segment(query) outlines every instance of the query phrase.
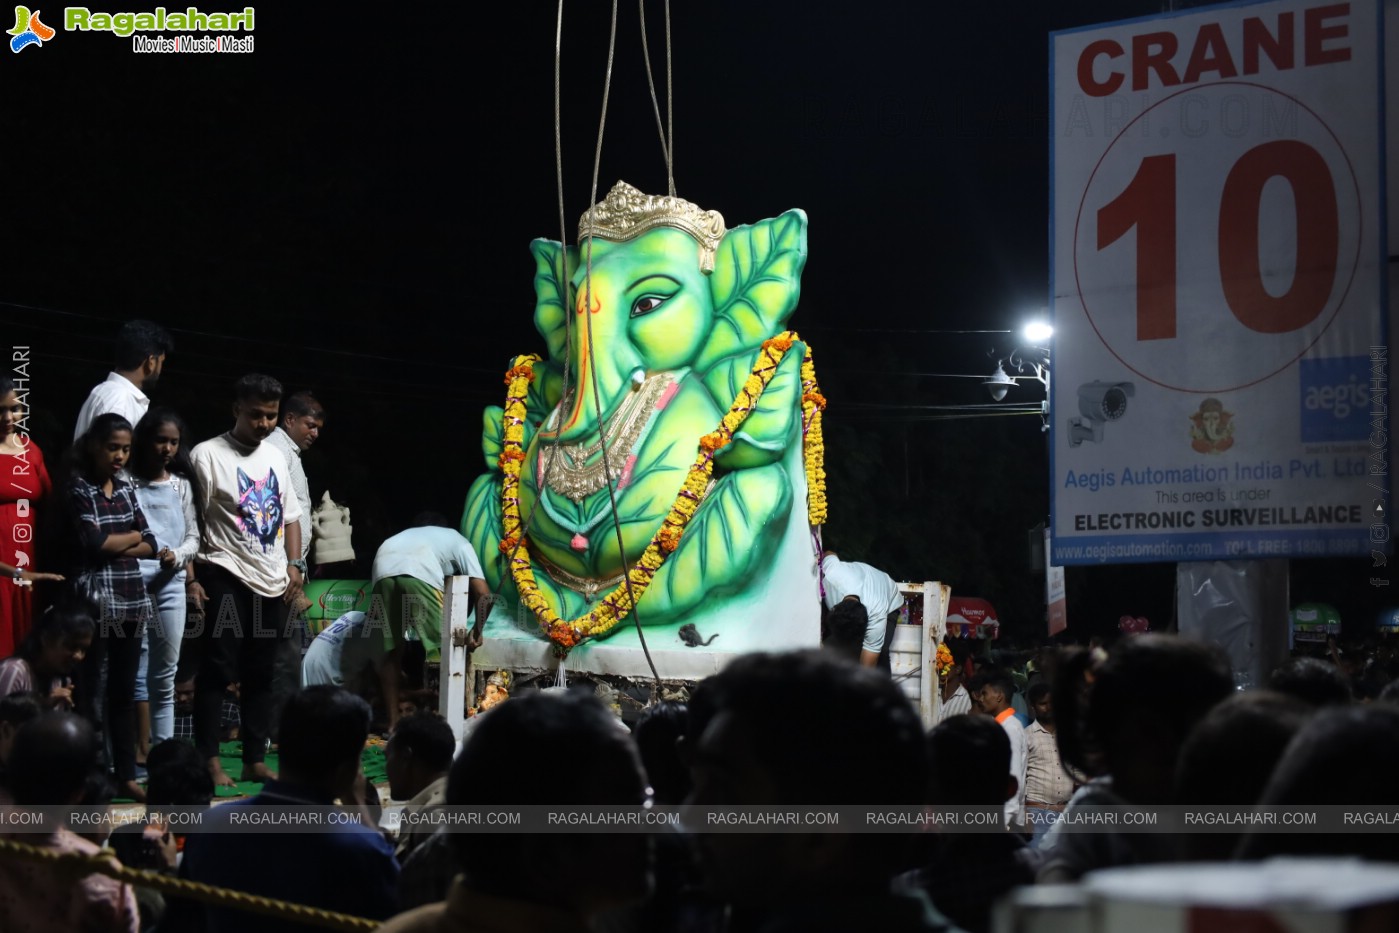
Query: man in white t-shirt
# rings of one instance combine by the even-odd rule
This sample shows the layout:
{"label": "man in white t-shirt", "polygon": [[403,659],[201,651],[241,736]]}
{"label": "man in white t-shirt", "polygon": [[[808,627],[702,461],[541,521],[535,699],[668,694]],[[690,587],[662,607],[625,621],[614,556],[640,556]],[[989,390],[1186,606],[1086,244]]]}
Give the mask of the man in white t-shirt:
{"label": "man in white t-shirt", "polygon": [[989,667],[973,678],[970,691],[975,708],[980,712],[995,718],[1005,731],[1010,741],[1011,751],[1010,773],[1017,783],[1016,795],[1006,801],[1005,812],[1007,823],[1012,830],[1018,832],[1023,831],[1027,768],[1027,740],[1024,728],[1016,717],[1011,702],[1015,689],[1014,680],[1008,670]]}
{"label": "man in white t-shirt", "polygon": [[373,596],[370,613],[386,612],[389,624],[389,637],[393,640],[380,673],[390,729],[398,719],[398,686],[402,663],[403,632],[412,629],[424,646],[427,662],[440,662],[443,598],[446,578],[453,576],[468,576],[472,607],[476,620],[467,645],[470,652],[481,644],[480,631],[491,595],[479,561],[471,544],[440,515],[425,513],[416,518],[412,527],[385,540],[376,554],[372,570]]}
{"label": "man in white t-shirt", "polygon": [[894,581],[890,576],[867,564],[840,560],[836,552],[827,550],[823,555],[822,566],[825,605],[827,609],[833,609],[843,600],[854,599],[864,604],[868,617],[868,626],[860,654],[860,663],[865,666],[878,666],[887,670],[889,666],[889,647],[887,643],[905,600]]}
{"label": "man in white t-shirt", "polygon": [[[302,463],[302,455],[317,441],[325,420],[325,410],[309,391],[300,391],[286,397],[281,404],[280,424],[269,434],[265,442],[279,450],[284,457],[291,480],[291,491],[301,507],[300,531],[301,539],[301,560],[307,560],[312,542],[312,504],[307,476]],[[274,667],[273,690],[273,737],[277,735],[277,712],[297,689],[300,681],[300,667],[302,663],[303,631],[299,626],[292,636],[282,643]]]}
{"label": "man in white t-shirt", "polygon": [[75,441],[83,435],[98,416],[108,413],[119,414],[135,426],[148,410],[150,402],[147,393],[158,383],[166,356],[173,347],[172,337],[162,327],[149,321],[139,320],[125,323],[118,334],[114,369],[105,380],[91,390],[78,415],[73,436]]}
{"label": "man in white t-shirt", "polygon": [[281,422],[266,440],[282,451],[292,478],[293,489],[302,508],[301,530],[302,558],[306,558],[312,543],[311,513],[313,509],[307,477],[302,462],[302,455],[316,442],[325,423],[326,414],[323,407],[309,391],[300,391],[286,398],[281,406]]}
{"label": "man in white t-shirt", "polygon": [[243,780],[265,781],[276,777],[263,763],[272,720],[272,675],[279,644],[289,637],[288,612],[301,596],[307,566],[301,556],[300,526],[301,506],[292,491],[291,480],[282,452],[263,442],[276,425],[282,386],[269,376],[254,374],[241,377],[235,385],[235,426],[228,433],[195,446],[190,457],[201,489],[204,528],[195,570],[208,596],[205,623],[198,634],[203,652],[197,677],[194,715],[196,742],[218,784],[233,785],[218,760],[218,720],[226,685],[239,681],[244,763]]}

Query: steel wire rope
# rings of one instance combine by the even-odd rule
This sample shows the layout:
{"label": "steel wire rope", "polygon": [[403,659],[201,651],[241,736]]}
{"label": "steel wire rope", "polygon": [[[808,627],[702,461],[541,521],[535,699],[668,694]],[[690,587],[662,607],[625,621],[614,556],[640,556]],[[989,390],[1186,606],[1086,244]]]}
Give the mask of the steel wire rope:
{"label": "steel wire rope", "polygon": [[663,127],[649,56],[649,41],[647,33],[644,7],[646,0],[639,0],[640,25],[643,55],[650,94],[667,170],[668,193],[671,198],[676,196],[673,168],[673,104],[672,81],[672,56],[669,0],[665,2],[666,65],[667,95],[666,121]]}
{"label": "steel wire rope", "polygon": [[[631,613],[643,651],[653,676],[652,699],[658,697],[661,689],[661,681],[648,647],[641,624],[639,610],[630,577],[631,569],[627,562],[620,518],[616,501],[616,482],[611,472],[606,435],[602,421],[602,405],[596,364],[590,368],[592,389],[599,422],[599,442],[602,456],[603,474],[608,491],[613,524],[623,569],[623,582],[631,608]],[[604,90],[590,191],[589,211],[596,202],[600,163],[614,58],[618,9],[618,0],[612,0],[611,28]],[[584,282],[584,312],[587,349],[590,359],[594,354],[595,347],[591,320],[593,312],[591,284],[592,252],[595,225],[589,224],[585,249],[586,267]]]}
{"label": "steel wire rope", "polygon": [[[566,334],[558,419],[548,456],[537,477],[535,499],[519,528],[516,542],[507,558],[505,571],[513,576],[512,567],[532,525],[536,511],[545,494],[548,479],[561,444],[563,405],[567,401],[573,339],[571,277],[568,265],[567,242],[567,226],[563,179],[561,135],[561,53],[563,0],[559,0],[556,27],[554,81],[554,144],[560,232],[560,262],[562,266],[562,274],[558,283],[560,307],[564,317]],[[536,436],[542,436],[548,417],[547,413],[540,419],[540,429]],[[516,492],[517,497],[523,483],[517,483]],[[546,398],[541,390],[541,399]]]}
{"label": "steel wire rope", "polygon": [[[562,401],[567,398],[568,371],[573,337],[571,295],[566,246],[566,227],[561,150],[561,47],[563,0],[559,0],[555,54],[555,151],[561,234],[561,260],[564,270],[560,300],[566,323],[566,344]],[[623,578],[643,649],[655,682],[653,693],[659,691],[660,679],[641,630],[623,544],[620,521],[616,512],[615,487],[607,454],[606,433],[596,375],[596,367],[593,367],[593,387],[595,404],[598,414],[598,431],[604,471],[624,573]],[[615,51],[617,0],[613,0],[610,37],[601,114],[588,210],[596,201],[597,182]],[[545,492],[544,484],[561,441],[562,424],[556,427],[549,458],[536,485],[536,498],[521,527],[507,564],[507,570],[512,566],[525,540],[536,509]],[[590,227],[586,249],[587,265],[584,282],[584,306],[587,310],[587,350],[590,356],[594,351],[591,324],[591,250],[592,232]],[[580,383],[578,391],[584,391]]]}

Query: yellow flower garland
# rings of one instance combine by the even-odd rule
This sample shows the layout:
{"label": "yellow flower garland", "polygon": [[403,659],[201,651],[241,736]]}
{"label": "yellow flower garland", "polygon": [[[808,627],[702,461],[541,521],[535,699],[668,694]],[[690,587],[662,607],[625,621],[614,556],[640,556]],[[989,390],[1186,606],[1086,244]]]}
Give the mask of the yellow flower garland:
{"label": "yellow flower garland", "polygon": [[944,643],[940,642],[937,647],[936,652],[936,659],[935,663],[938,676],[946,676],[950,671],[954,665],[954,658],[948,646]]}
{"label": "yellow flower garland", "polygon": [[807,345],[801,368],[804,451],[804,464],[808,488],[808,503],[809,523],[814,526],[824,525],[827,518],[827,508],[822,425],[823,412],[827,403],[816,380],[814,364],[809,346]]}
{"label": "yellow flower garland", "polygon": [[[534,377],[533,367],[541,358],[535,354],[518,356],[504,378],[508,388],[504,414],[504,441],[498,461],[504,477],[502,485],[502,538],[499,548],[511,561],[511,572],[523,604],[533,612],[550,640],[564,653],[585,639],[607,633],[633,610],[633,598],[639,601],[666,557],[678,547],[684,530],[708,492],[715,452],[731,442],[735,432],[751,412],[798,335],[788,331],[764,342],[751,373],[716,430],[699,438],[697,455],[665,520],[629,574],[630,591],[625,581],[616,587],[586,614],[569,622],[560,618],[549,605],[535,581],[527,540],[523,540],[519,500],[519,482],[525,454],[523,444],[528,386]],[[826,401],[819,391],[809,346],[801,366],[805,474],[807,478],[809,524],[822,525],[827,517],[821,420]]]}

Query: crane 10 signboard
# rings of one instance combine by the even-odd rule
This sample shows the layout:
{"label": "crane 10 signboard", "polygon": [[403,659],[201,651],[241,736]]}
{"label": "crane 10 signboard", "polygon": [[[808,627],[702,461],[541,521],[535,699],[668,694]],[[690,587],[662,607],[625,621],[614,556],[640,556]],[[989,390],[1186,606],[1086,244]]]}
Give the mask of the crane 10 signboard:
{"label": "crane 10 signboard", "polygon": [[1290,0],[1215,7],[1052,34],[1052,298],[1055,323],[1052,415],[1053,563],[1059,565],[1323,556],[1367,556],[1387,543],[1388,353],[1383,325],[1382,14],[1376,0],[1307,4]]}

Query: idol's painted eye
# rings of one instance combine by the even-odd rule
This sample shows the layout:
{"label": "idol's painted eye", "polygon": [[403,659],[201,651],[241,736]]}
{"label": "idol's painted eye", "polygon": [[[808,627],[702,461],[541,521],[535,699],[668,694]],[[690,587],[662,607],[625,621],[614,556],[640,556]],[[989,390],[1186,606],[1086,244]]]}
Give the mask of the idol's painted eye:
{"label": "idol's painted eye", "polygon": [[671,296],[651,295],[645,295],[636,299],[631,310],[631,317],[635,318],[652,312],[658,309]]}
{"label": "idol's painted eye", "polygon": [[652,313],[659,309],[667,302],[681,292],[683,286],[679,281],[668,275],[660,274],[650,274],[631,282],[624,294],[636,296],[631,304],[630,317],[635,318]]}

